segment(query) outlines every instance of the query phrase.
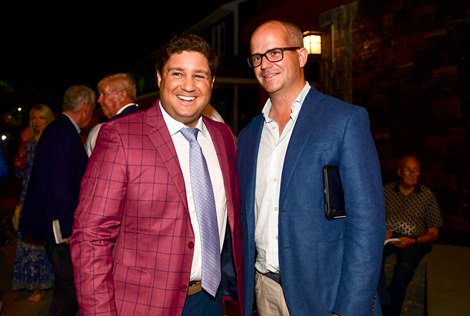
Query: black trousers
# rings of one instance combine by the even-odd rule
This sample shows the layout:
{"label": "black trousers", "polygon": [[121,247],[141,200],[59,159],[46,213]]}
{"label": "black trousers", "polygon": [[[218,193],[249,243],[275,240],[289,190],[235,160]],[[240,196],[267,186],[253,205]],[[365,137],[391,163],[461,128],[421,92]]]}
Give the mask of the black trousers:
{"label": "black trousers", "polygon": [[44,245],[47,253],[52,262],[54,272],[55,282],[52,301],[49,310],[49,316],[73,316],[79,311],[74,282],[73,269],[69,245],[65,243],[57,244],[54,242],[45,242]]}

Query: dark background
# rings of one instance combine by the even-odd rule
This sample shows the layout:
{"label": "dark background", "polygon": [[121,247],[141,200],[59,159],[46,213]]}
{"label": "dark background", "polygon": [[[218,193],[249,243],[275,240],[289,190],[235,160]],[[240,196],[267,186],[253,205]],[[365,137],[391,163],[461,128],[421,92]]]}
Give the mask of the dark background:
{"label": "dark background", "polygon": [[187,29],[229,0],[210,0],[208,1],[173,1],[165,3],[153,1],[139,2],[104,2],[58,2],[54,5],[45,2],[13,3],[0,5],[0,29],[2,30],[0,52],[0,114],[18,106],[27,107],[39,102],[46,103],[55,110],[60,110],[63,93],[67,87],[73,84],[86,84],[95,89],[98,81],[107,74],[126,71],[135,64],[155,51],[166,41],[176,34]]}
{"label": "dark background", "polygon": [[[320,91],[367,108],[370,117],[371,129],[379,154],[384,182],[388,182],[396,177],[395,161],[404,153],[415,153],[423,162],[423,182],[436,192],[445,219],[439,242],[457,245],[470,245],[470,73],[469,0],[386,1],[368,0],[341,0],[319,1],[291,0],[249,0],[251,6],[244,6],[239,27],[241,54],[245,55],[251,32],[263,19],[280,18],[296,22],[303,30],[321,30],[328,50],[318,59],[311,60],[318,65]],[[121,8],[117,4],[85,5],[81,3],[52,7],[22,4],[16,11],[0,6],[0,25],[2,32],[0,54],[9,58],[0,58],[0,111],[17,105],[28,106],[35,100],[59,108],[65,87],[75,83],[85,83],[96,89],[96,82],[108,73],[127,70],[153,52],[171,36],[190,27],[212,11],[199,15],[200,5],[186,2],[142,5],[133,3]],[[246,122],[261,109],[266,96],[241,93],[238,110],[230,121]],[[232,109],[231,90],[240,88],[235,84],[218,90],[221,102],[213,102],[217,110]],[[228,67],[227,77],[237,77],[239,70],[247,66],[245,60],[232,58],[225,63]],[[13,139],[3,143],[8,154],[15,155],[17,142]],[[4,123],[16,116],[0,112],[0,122]],[[203,5],[215,8],[223,1],[205,1]],[[52,103],[44,98],[45,93],[56,97]],[[10,136],[19,135],[19,130],[9,130]],[[209,34],[213,29],[209,26],[201,32]],[[328,39],[334,39],[334,45],[328,45]],[[65,27],[64,21],[71,22],[69,28]],[[165,10],[163,5],[175,8]]]}

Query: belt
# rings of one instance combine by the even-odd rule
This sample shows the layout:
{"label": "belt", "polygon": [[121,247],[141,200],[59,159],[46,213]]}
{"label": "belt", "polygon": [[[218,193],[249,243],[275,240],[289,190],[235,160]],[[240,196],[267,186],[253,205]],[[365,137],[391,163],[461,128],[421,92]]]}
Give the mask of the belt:
{"label": "belt", "polygon": [[187,294],[189,296],[193,295],[201,291],[202,289],[201,281],[190,281],[189,284]]}
{"label": "belt", "polygon": [[267,273],[263,273],[263,275],[273,280],[280,285],[282,285],[280,277],[280,273],[276,273],[269,271]]}

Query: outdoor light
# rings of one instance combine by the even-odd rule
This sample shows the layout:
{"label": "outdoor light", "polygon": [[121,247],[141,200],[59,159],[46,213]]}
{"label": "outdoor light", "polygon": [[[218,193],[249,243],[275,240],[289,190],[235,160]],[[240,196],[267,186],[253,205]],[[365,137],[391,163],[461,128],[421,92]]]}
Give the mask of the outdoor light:
{"label": "outdoor light", "polygon": [[311,31],[307,31],[303,33],[303,40],[304,46],[308,51],[309,54],[320,55],[321,55],[321,34],[318,32]]}

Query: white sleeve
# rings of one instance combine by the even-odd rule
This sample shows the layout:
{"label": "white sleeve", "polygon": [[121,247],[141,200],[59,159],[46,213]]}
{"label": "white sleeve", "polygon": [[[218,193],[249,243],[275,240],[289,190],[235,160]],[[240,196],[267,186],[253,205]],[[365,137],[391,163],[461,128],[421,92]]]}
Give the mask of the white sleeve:
{"label": "white sleeve", "polygon": [[85,148],[88,155],[89,156],[91,156],[91,154],[95,146],[96,142],[97,136],[101,127],[102,123],[96,125],[90,130],[85,143]]}

